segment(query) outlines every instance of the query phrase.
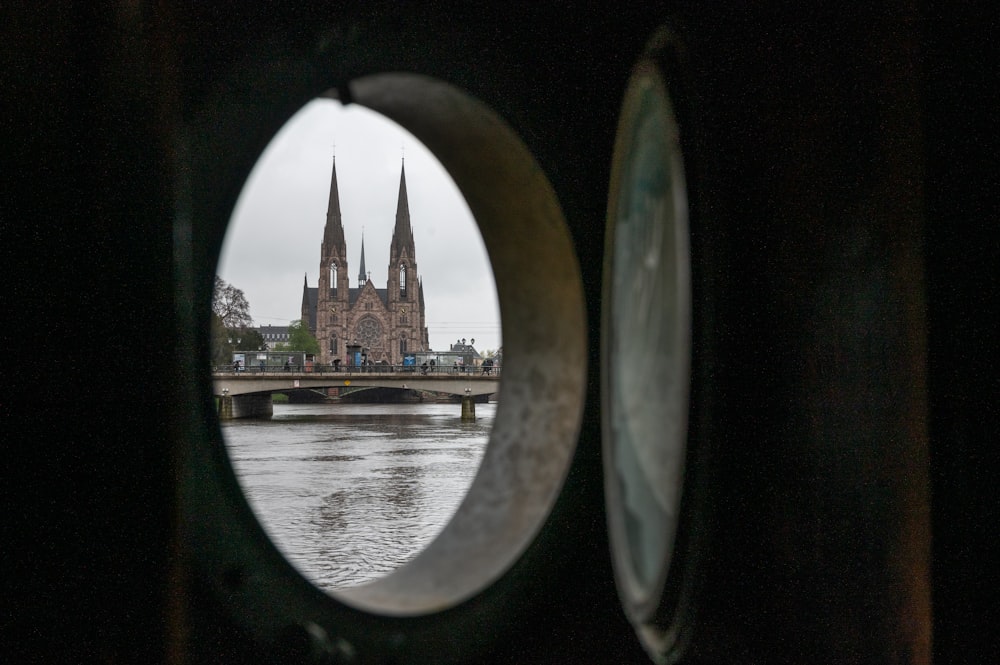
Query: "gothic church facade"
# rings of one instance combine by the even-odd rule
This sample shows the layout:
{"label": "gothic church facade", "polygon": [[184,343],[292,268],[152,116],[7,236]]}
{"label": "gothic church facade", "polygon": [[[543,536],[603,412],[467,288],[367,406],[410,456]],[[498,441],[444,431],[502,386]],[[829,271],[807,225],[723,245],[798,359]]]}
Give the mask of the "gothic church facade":
{"label": "gothic church facade", "polygon": [[318,360],[321,364],[332,364],[336,358],[349,365],[348,345],[361,345],[371,362],[401,365],[406,354],[429,350],[423,293],[418,273],[408,203],[404,164],[401,169],[395,224],[390,247],[386,288],[376,288],[366,270],[363,238],[360,255],[360,268],[356,286],[350,286],[346,243],[340,209],[335,160],[334,160],[326,221],[321,248],[320,269],[317,288],[310,288],[306,277],[303,289],[301,317],[319,343],[320,353]]}

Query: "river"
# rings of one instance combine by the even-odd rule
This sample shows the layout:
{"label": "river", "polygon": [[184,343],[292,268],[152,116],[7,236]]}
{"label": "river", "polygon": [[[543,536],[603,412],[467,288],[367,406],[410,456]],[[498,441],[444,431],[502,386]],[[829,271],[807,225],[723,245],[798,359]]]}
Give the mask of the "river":
{"label": "river", "polygon": [[427,403],[419,404],[275,404],[272,420],[236,420],[223,422],[222,430],[238,479],[259,521],[286,558],[311,582],[325,591],[348,587],[379,577],[407,562],[435,537],[457,508],[468,489],[482,459],[495,414],[496,404],[476,404],[476,422],[461,422],[459,403]]}

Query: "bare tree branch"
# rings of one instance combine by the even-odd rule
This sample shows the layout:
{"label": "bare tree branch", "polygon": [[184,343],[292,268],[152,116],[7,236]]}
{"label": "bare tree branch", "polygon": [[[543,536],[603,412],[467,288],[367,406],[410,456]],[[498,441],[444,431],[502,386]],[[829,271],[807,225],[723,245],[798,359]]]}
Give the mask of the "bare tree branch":
{"label": "bare tree branch", "polygon": [[245,328],[253,325],[253,320],[249,313],[249,304],[242,290],[235,287],[216,276],[214,286],[212,307],[214,313],[222,322],[224,327],[228,329]]}

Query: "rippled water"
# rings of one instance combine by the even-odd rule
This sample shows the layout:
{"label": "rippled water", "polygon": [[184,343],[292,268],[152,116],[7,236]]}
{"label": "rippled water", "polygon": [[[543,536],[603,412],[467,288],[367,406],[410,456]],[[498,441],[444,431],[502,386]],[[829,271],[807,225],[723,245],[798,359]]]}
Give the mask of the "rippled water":
{"label": "rippled water", "polygon": [[314,585],[329,590],[355,585],[383,575],[411,559],[439,533],[465,495],[482,458],[495,413],[495,404],[476,404],[476,422],[462,423],[458,403],[354,405],[343,404],[275,405],[271,421],[236,420],[223,423],[223,432],[237,476],[260,522],[282,552]]}

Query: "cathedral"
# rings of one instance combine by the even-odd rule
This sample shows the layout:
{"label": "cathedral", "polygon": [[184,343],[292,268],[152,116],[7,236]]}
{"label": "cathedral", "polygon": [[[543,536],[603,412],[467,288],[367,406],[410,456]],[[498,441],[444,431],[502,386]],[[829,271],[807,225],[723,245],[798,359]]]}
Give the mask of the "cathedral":
{"label": "cathedral", "polygon": [[386,288],[376,288],[366,270],[363,238],[360,253],[360,269],[356,286],[350,286],[346,243],[340,209],[335,160],[334,161],[327,214],[322,243],[317,287],[311,289],[306,275],[302,298],[301,317],[320,345],[319,364],[330,364],[338,359],[345,365],[355,364],[357,359],[348,357],[348,345],[360,346],[370,362],[402,365],[406,355],[429,350],[423,293],[418,273],[408,205],[404,165],[401,170],[395,225],[390,246]]}

